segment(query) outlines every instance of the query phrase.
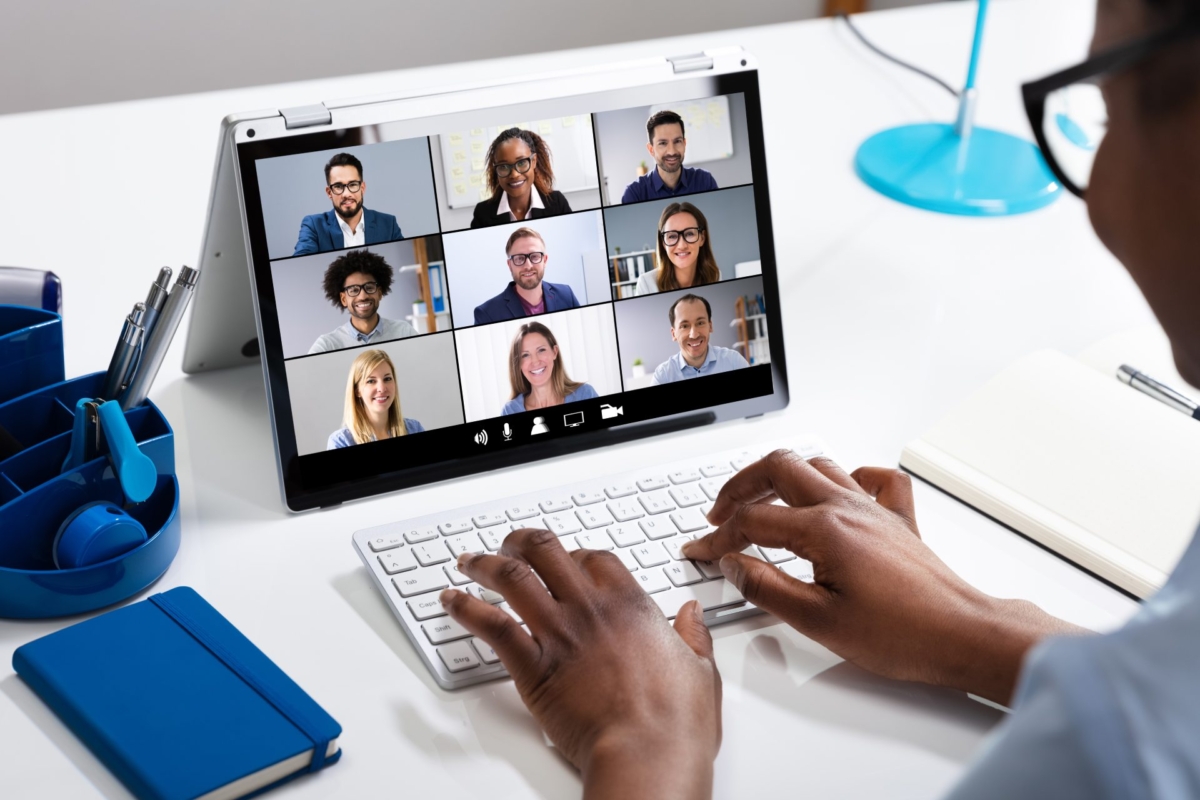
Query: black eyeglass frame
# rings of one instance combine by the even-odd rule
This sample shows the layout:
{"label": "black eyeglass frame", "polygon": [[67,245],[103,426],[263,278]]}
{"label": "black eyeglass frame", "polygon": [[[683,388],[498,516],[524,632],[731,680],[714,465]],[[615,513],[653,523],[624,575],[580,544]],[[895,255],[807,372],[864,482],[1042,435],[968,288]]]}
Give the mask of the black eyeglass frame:
{"label": "black eyeglass frame", "polygon": [[1086,192],[1069,178],[1057,161],[1049,144],[1043,128],[1046,100],[1051,93],[1077,83],[1099,83],[1102,78],[1133,66],[1168,45],[1200,33],[1200,13],[1187,16],[1172,26],[1129,43],[1117,46],[1090,58],[1079,64],[1038,80],[1022,85],[1022,93],[1026,112],[1036,140],[1044,159],[1059,182],[1072,193],[1082,199]]}
{"label": "black eyeglass frame", "polygon": [[[352,284],[343,286],[341,291],[349,297],[353,298],[357,297],[360,293],[364,292],[368,295],[374,296],[379,290],[379,283],[375,281],[371,281],[361,284]],[[373,287],[369,289],[366,287]]]}
{"label": "black eyeglass frame", "polygon": [[515,266],[520,267],[524,266],[527,261],[535,265],[541,264],[544,260],[546,255],[543,251],[533,251],[529,253],[519,253],[508,256],[508,260]]}
{"label": "black eyeglass frame", "polygon": [[[681,237],[686,243],[691,244],[698,242],[701,235],[705,233],[705,228],[698,226],[691,227],[679,230],[670,230],[660,231],[659,235],[665,245],[669,247],[676,245]],[[679,234],[674,242],[667,242],[667,236],[671,234]],[[695,238],[691,240],[688,239],[686,234],[690,231],[695,231]]]}
{"label": "black eyeglass frame", "polygon": [[[521,158],[511,164],[505,163],[499,163],[495,164],[495,169],[498,177],[506,177],[514,171],[522,175],[527,174],[533,165],[533,161],[537,154],[532,154],[528,157]],[[522,161],[526,162],[525,169],[521,170],[518,166]]]}
{"label": "black eyeglass frame", "polygon": [[[348,191],[352,194],[357,194],[361,189],[364,181],[359,180],[343,183],[335,183],[327,184],[328,188],[336,195],[340,196]],[[352,185],[356,185],[356,188],[351,188]]]}

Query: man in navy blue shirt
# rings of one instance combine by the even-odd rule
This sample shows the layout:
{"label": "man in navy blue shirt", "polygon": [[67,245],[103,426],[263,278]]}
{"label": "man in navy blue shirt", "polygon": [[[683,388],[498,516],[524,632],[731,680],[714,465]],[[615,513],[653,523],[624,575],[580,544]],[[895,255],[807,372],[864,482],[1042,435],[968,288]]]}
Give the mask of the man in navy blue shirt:
{"label": "man in navy blue shirt", "polygon": [[656,168],[627,186],[622,197],[623,204],[656,199],[671,198],[682,195],[718,189],[717,183],[709,172],[698,168],[687,168],[683,166],[686,147],[684,124],[682,118],[674,111],[664,110],[653,114],[647,121],[648,144],[646,149],[656,162]]}

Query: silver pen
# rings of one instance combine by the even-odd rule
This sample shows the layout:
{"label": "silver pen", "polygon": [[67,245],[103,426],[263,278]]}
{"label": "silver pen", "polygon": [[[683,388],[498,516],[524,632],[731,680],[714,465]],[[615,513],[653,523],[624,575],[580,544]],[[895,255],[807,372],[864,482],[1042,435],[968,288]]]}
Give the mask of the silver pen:
{"label": "silver pen", "polygon": [[105,400],[115,399],[124,387],[136,365],[136,361],[143,341],[146,307],[144,303],[140,302],[134,304],[133,310],[126,318],[115,350],[106,374],[100,397]]}
{"label": "silver pen", "polygon": [[176,330],[183,316],[184,310],[194,291],[198,276],[198,270],[183,266],[175,283],[168,295],[153,329],[147,333],[139,367],[120,399],[122,410],[128,410],[144,402],[152,385]]}
{"label": "silver pen", "polygon": [[172,271],[170,267],[163,267],[152,285],[145,302],[146,308],[146,315],[143,325],[144,329],[143,342],[148,342],[154,327],[167,299]]}
{"label": "silver pen", "polygon": [[1186,396],[1131,367],[1123,364],[1117,369],[1117,376],[1118,380],[1159,401],[1195,419],[1200,419],[1200,405]]}

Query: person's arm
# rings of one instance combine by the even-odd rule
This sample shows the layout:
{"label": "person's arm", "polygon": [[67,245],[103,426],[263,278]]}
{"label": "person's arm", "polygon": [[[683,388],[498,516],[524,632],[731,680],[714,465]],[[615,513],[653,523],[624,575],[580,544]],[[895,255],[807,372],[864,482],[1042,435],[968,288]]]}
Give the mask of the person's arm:
{"label": "person's arm", "polygon": [[297,243],[294,250],[293,256],[312,254],[318,252],[318,244],[317,233],[313,224],[314,216],[306,216],[302,221]]}
{"label": "person's arm", "polygon": [[511,674],[519,694],[556,748],[582,772],[586,798],[709,798],[712,791],[712,765],[721,741],[721,682],[713,659],[712,644],[699,604],[693,601],[680,610],[672,627],[613,552],[589,550],[566,551],[551,531],[523,529],[507,536],[498,555],[463,554],[457,564],[459,570],[483,586],[502,595],[528,626],[528,634],[506,611],[454,589],[443,590],[440,598],[447,613],[467,630],[491,646]]}
{"label": "person's arm", "polygon": [[623,194],[621,202],[623,204],[638,202],[642,199],[639,195],[640,181],[636,179],[627,186]]}
{"label": "person's arm", "polygon": [[[682,554],[695,560],[719,560],[722,572],[749,600],[846,659],[883,676],[961,689],[1006,705],[1010,702],[1023,659],[1032,646],[1050,635],[1085,632],[1025,601],[998,599],[982,593],[957,576],[922,542],[916,523],[910,480],[904,473],[892,469],[862,468],[849,475],[828,458],[808,461],[789,451],[778,451],[738,472],[722,489],[708,518],[718,530],[685,545]],[[786,549],[813,563],[814,583],[796,580],[773,566],[739,552],[751,544]],[[769,502],[779,498],[785,507]]]}

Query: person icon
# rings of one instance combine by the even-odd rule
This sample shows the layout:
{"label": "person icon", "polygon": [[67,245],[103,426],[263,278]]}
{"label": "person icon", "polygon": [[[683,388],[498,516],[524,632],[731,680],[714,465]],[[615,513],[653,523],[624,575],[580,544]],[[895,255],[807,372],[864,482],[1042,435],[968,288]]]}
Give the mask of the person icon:
{"label": "person icon", "polygon": [[545,423],[545,417],[539,416],[534,418],[533,422],[533,426],[531,431],[531,435],[543,434],[549,432],[549,428]]}

